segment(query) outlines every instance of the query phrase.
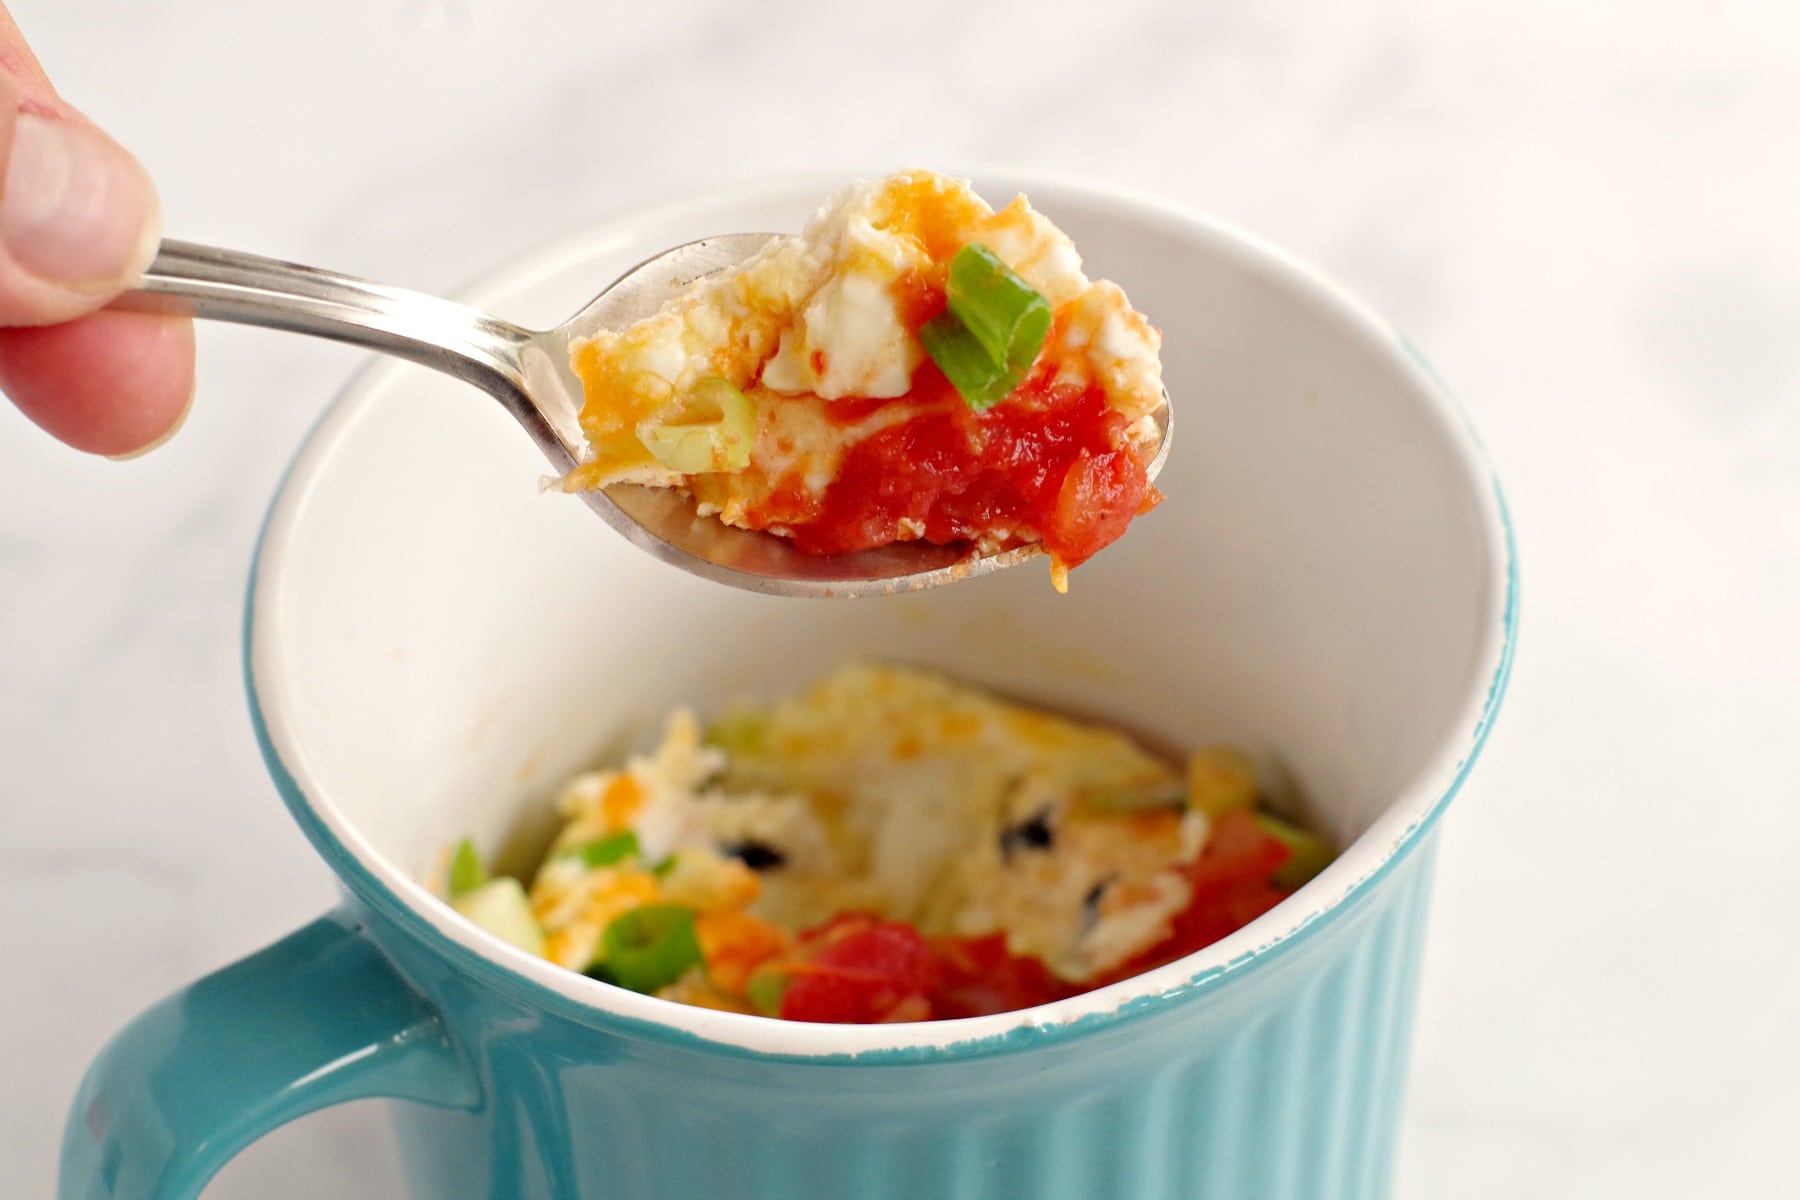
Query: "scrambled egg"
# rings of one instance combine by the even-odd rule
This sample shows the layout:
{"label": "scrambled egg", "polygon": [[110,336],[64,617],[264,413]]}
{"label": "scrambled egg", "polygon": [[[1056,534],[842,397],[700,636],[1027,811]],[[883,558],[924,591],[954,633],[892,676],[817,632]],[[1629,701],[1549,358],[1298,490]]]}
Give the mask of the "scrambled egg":
{"label": "scrambled egg", "polygon": [[[1052,365],[1055,381],[1104,388],[1107,404],[1127,418],[1129,440],[1142,450],[1156,441],[1152,415],[1163,405],[1157,333],[1112,283],[1088,281],[1072,242],[1020,196],[996,213],[963,182],[921,170],[848,186],[827,202],[798,235],[778,239],[738,268],[702,280],[662,311],[622,331],[602,331],[574,346],[572,363],[586,390],[581,422],[591,453],[563,482],[572,491],[624,482],[689,488],[704,512],[736,525],[783,488],[818,497],[830,486],[845,452],[858,441],[911,415],[905,404],[883,406],[863,418],[837,420],[832,405],[849,398],[897,400],[907,395],[925,355],[918,337],[922,298],[941,293],[949,261],[965,244],[984,244],[1050,302],[1055,318],[1038,363]],[[678,419],[682,398],[708,378],[722,378],[741,390],[756,407],[755,430],[747,467],[685,475],[665,467],[645,444],[653,429]]]}
{"label": "scrambled egg", "polygon": [[[1094,979],[1163,939],[1192,896],[1181,867],[1200,854],[1208,818],[1185,805],[1181,772],[1115,731],[1047,714],[922,671],[862,665],[843,668],[801,695],[771,706],[734,710],[705,731],[690,712],[673,714],[655,751],[572,781],[560,801],[568,822],[531,887],[531,906],[546,935],[546,956],[577,971],[588,967],[608,923],[634,905],[667,902],[698,909],[702,943],[805,929],[846,911],[872,912],[934,934],[979,935],[1002,931],[1013,954],[1036,956],[1057,976],[1074,984]],[[627,864],[588,865],[575,850],[629,829],[638,848]],[[692,986],[679,999],[710,1002]]]}

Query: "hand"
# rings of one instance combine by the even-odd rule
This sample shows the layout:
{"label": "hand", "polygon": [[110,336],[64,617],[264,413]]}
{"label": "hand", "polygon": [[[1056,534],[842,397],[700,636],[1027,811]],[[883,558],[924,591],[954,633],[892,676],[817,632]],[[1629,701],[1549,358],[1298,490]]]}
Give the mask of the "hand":
{"label": "hand", "polygon": [[58,97],[7,10],[0,4],[0,200],[0,389],[37,425],[75,448],[111,456],[128,455],[158,444],[180,426],[194,389],[194,342],[192,321],[100,309],[134,282],[156,253],[161,216],[154,188],[139,163]]}

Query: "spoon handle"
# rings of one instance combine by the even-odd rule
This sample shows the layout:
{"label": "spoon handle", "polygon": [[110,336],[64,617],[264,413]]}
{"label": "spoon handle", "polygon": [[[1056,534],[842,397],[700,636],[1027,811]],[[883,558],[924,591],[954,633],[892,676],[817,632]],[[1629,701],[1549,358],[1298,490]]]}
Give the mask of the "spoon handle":
{"label": "spoon handle", "polygon": [[496,395],[524,394],[521,351],[533,335],[525,330],[474,309],[439,298],[292,263],[167,238],[136,289],[115,303],[115,307],[168,312],[307,333],[393,354],[471,382]]}

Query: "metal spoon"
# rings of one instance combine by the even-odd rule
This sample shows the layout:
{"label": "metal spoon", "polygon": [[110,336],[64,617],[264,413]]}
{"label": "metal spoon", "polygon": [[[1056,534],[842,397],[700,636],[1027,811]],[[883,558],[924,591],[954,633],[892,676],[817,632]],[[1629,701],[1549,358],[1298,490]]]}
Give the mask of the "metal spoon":
{"label": "metal spoon", "polygon": [[[560,475],[576,465],[585,443],[577,418],[582,400],[581,384],[568,365],[570,341],[602,328],[621,328],[652,313],[698,278],[741,263],[777,235],[741,234],[703,239],[660,254],[626,273],[571,319],[548,331],[530,331],[454,302],[291,263],[167,239],[137,288],[116,305],[290,330],[356,344],[442,371],[488,391],[520,422]],[[1034,545],[978,557],[965,548],[912,541],[848,555],[815,557],[800,553],[781,537],[734,528],[696,514],[690,499],[671,489],[617,485],[580,494],[601,517],[634,545],[665,562],[715,581],[758,592],[791,597],[860,597],[924,589],[1010,567],[1041,552]],[[1170,449],[1171,418],[1166,404],[1160,412],[1161,442],[1148,470],[1153,479]]]}

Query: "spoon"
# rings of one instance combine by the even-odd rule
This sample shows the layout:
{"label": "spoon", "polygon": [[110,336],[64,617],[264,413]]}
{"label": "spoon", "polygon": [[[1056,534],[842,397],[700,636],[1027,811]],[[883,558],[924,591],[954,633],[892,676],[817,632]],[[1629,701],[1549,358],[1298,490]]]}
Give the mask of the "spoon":
{"label": "spoon", "polygon": [[[738,265],[778,235],[742,234],[708,238],[674,248],[631,269],[567,322],[546,331],[530,331],[474,309],[435,297],[272,259],[166,239],[136,289],[115,306],[174,313],[308,333],[391,354],[454,376],[488,391],[523,426],[560,476],[577,465],[586,442],[577,420],[584,392],[569,364],[570,342],[604,328],[620,329],[655,312],[698,278]],[[672,489],[619,484],[579,494],[604,520],[635,546],[663,561],[714,581],[766,594],[794,597],[863,597],[924,589],[1010,567],[1042,552],[1036,545],[981,556],[964,547],[910,541],[831,558],[804,555],[779,536],[732,527],[696,514],[691,499]],[[1170,449],[1172,421],[1167,403],[1159,412],[1161,441],[1147,471],[1154,479]]]}

